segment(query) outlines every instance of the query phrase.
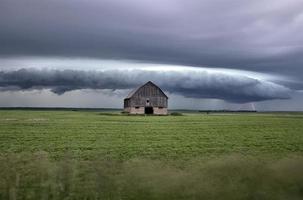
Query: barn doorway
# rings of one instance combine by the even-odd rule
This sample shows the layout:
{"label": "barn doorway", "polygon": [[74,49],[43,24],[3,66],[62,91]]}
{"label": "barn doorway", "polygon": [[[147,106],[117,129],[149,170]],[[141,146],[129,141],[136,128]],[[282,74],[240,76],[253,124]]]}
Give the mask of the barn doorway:
{"label": "barn doorway", "polygon": [[153,114],[154,112],[153,107],[145,107],[145,114]]}

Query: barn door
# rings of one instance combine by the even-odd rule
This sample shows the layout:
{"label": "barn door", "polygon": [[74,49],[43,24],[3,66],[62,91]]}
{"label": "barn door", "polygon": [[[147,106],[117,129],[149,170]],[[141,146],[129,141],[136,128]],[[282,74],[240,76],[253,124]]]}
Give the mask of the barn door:
{"label": "barn door", "polygon": [[145,114],[153,114],[154,112],[153,107],[145,107]]}

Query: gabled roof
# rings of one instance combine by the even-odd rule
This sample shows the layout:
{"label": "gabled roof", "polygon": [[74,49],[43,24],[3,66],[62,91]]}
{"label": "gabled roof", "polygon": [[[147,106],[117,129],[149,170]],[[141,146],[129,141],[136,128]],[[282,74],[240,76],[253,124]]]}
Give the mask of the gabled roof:
{"label": "gabled roof", "polygon": [[163,90],[151,81],[148,81],[148,82],[137,88],[136,88],[130,92],[126,98],[124,99],[129,99],[130,98],[139,90],[143,87],[148,84],[151,84],[158,88],[164,95],[168,100],[168,96],[163,92]]}

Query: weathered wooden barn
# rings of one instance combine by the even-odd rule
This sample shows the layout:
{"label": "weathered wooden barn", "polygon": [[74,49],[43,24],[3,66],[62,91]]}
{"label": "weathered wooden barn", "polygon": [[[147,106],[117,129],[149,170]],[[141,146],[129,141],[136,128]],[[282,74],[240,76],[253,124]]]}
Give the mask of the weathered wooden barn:
{"label": "weathered wooden barn", "polygon": [[131,92],[124,100],[124,112],[126,112],[132,114],[146,114],[167,115],[168,113],[167,107],[168,105],[168,98],[166,94],[156,85],[150,81],[148,81],[148,82],[136,89]]}

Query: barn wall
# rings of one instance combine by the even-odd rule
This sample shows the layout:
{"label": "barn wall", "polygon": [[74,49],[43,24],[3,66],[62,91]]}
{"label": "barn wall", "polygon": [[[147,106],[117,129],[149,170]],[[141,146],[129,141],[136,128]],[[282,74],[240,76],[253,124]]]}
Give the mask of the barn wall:
{"label": "barn wall", "polygon": [[[131,114],[145,114],[145,107],[138,107],[140,108],[136,107],[138,108],[134,107],[126,107],[128,108],[124,108],[124,112],[127,112]],[[168,112],[167,108],[159,107],[161,108],[157,107],[153,107],[154,114],[159,115],[167,115],[168,113]]]}
{"label": "barn wall", "polygon": [[154,113],[154,114],[161,115],[165,115],[168,113],[167,109],[168,103],[168,99],[161,89],[149,81],[148,83],[142,86],[138,89],[132,93],[125,99],[124,100],[124,111],[129,113],[132,114],[145,114],[145,107],[153,107]]}
{"label": "barn wall", "polygon": [[131,114],[144,114],[145,112],[145,107],[138,107],[140,108],[132,107],[126,107],[128,108],[124,108],[124,112],[127,112]]}
{"label": "barn wall", "polygon": [[[163,92],[157,87],[153,84],[149,83],[140,88],[138,91],[136,91],[130,99],[129,106],[143,106],[162,107],[167,107],[167,98]],[[149,100],[149,103],[147,103],[147,100]]]}
{"label": "barn wall", "polygon": [[161,115],[167,115],[168,113],[168,112],[167,108],[163,108],[155,107],[153,108],[154,110],[154,114]]}
{"label": "barn wall", "polygon": [[[134,107],[137,106],[143,106],[162,107],[167,107],[167,101],[166,97],[160,97],[162,96],[156,97],[149,97],[139,96],[135,96],[130,99],[130,103],[129,105]],[[147,103],[147,99],[149,99],[149,103]]]}

